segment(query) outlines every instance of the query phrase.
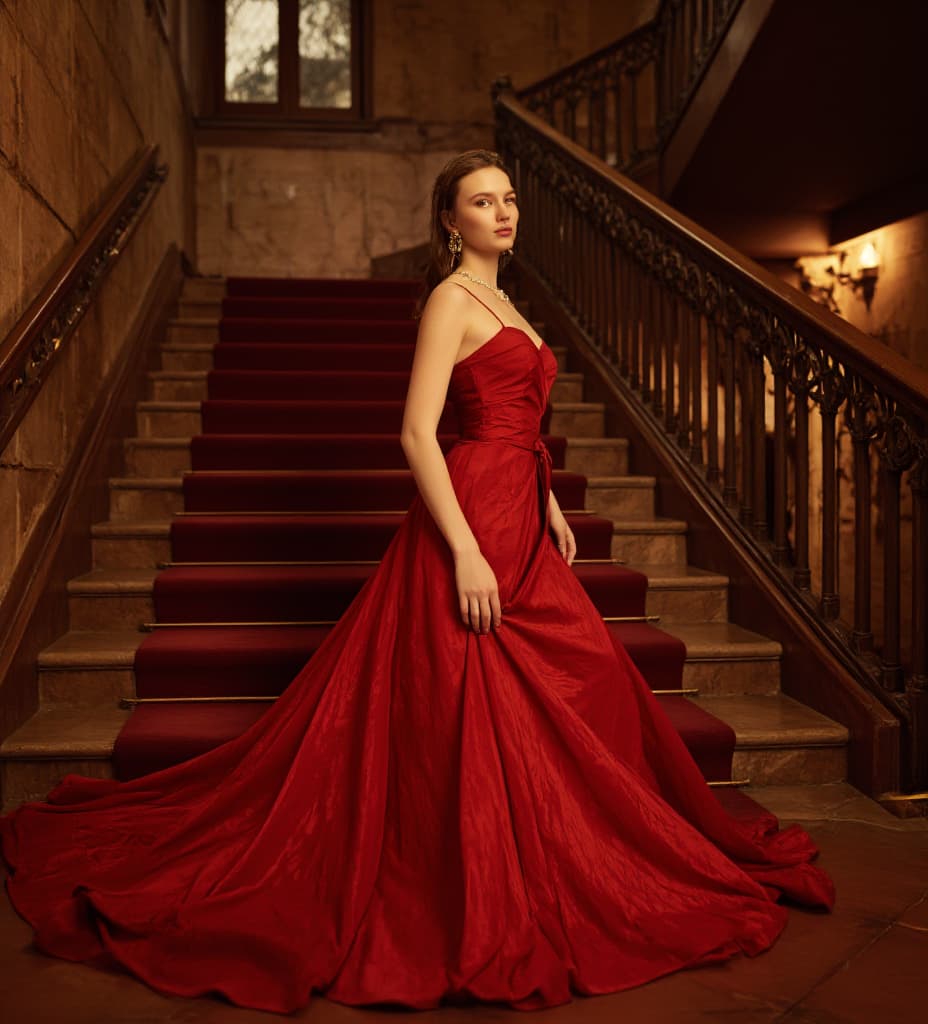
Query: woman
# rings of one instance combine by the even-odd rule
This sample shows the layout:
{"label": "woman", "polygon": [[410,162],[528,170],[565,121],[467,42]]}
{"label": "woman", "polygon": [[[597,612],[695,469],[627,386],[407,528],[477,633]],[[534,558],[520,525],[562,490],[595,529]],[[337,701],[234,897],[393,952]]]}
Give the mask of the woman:
{"label": "woman", "polygon": [[[306,1004],[314,991],[347,1004],[394,1003],[419,1008],[476,998],[531,1010],[567,1002],[572,994],[616,992],[675,970],[769,948],[787,921],[777,895],[827,908],[834,901],[830,880],[810,863],[817,850],[797,825],[779,833],[771,815],[745,824],[724,813],[646,684],[610,635],[570,566],[577,546],[550,488],[550,457],[538,434],[557,361],[496,285],[498,263],[515,241],[519,215],[510,180],[495,154],[474,150],[452,160],[435,181],[432,224],[433,258],[407,397],[401,440],[420,491],[378,567],[316,653],[271,709],[240,737],[188,762],[124,783],[67,776],[44,803],[27,804],[0,822],[10,899],[34,928],[37,947],[60,957],[127,969],[161,992],[183,995],[218,993],[243,1006],[288,1013]],[[457,407],[462,437],[444,459],[435,437],[446,394]]]}

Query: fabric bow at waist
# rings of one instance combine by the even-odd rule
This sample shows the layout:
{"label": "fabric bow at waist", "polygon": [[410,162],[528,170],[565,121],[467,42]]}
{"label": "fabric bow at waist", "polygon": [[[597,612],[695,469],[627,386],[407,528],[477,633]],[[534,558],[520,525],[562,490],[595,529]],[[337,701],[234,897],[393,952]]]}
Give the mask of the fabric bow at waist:
{"label": "fabric bow at waist", "polygon": [[553,461],[550,453],[540,436],[531,443],[524,443],[511,439],[491,439],[459,438],[454,444],[489,444],[494,445],[503,444],[519,448],[531,452],[535,455],[541,519],[546,531],[549,523],[548,510],[548,497],[551,489],[552,481]]}

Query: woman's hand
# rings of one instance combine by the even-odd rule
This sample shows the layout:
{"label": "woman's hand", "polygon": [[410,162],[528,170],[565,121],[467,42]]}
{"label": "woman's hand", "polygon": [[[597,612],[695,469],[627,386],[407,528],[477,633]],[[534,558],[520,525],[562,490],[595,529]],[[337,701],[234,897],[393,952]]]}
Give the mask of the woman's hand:
{"label": "woman's hand", "polygon": [[455,573],[461,618],[465,626],[485,635],[491,626],[498,628],[501,622],[501,608],[496,577],[491,567],[479,550],[472,550],[457,556],[455,560]]}
{"label": "woman's hand", "polygon": [[576,543],[574,535],[559,507],[549,507],[549,514],[550,529],[556,541],[559,552],[570,567],[576,555]]}

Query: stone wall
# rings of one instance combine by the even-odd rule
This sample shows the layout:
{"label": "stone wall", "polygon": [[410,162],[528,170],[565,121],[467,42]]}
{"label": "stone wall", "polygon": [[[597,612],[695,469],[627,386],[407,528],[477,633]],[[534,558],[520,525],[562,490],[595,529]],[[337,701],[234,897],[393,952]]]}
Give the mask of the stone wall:
{"label": "stone wall", "polygon": [[652,16],[658,0],[587,0],[566,4],[558,0],[463,0],[459,3],[437,3],[433,0],[373,0],[373,115],[378,131],[317,134],[297,148],[268,148],[261,146],[199,146],[197,164],[198,267],[202,273],[347,276],[368,274],[371,259],[425,241],[430,187],[438,168],[456,151],[493,144],[490,86],[499,75],[508,74],[519,89],[627,33]]}
{"label": "stone wall", "polygon": [[10,444],[0,455],[0,601],[5,595],[11,570],[19,558],[108,370],[112,367],[152,277],[170,243],[183,247],[190,230],[184,215],[192,179],[192,149],[183,98],[166,43],[141,0],[115,3],[110,0],[0,0],[0,333],[4,337],[85,229],[110,181],[126,167],[142,144],[157,141],[170,172],[145,222],[101,290],[95,306],[59,353],[44,385]]}
{"label": "stone wall", "polygon": [[837,286],[834,293],[842,316],[859,329],[876,338],[921,367],[928,369],[928,290],[925,286],[925,272],[928,265],[928,211],[884,226],[836,246],[834,253],[804,257],[797,261],[812,283],[819,286],[828,286],[832,281],[825,268],[838,266],[837,252],[843,251],[847,254],[844,269],[856,276],[862,250],[868,241],[873,243],[880,258],[879,276],[869,310],[861,295],[846,287]]}

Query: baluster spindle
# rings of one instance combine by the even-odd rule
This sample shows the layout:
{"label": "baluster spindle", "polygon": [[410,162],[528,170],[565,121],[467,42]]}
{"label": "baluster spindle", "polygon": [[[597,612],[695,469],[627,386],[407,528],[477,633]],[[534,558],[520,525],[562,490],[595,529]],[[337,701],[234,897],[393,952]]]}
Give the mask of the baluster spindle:
{"label": "baluster spindle", "polygon": [[795,509],[794,531],[795,539],[795,563],[793,577],[795,586],[801,591],[809,591],[811,587],[811,573],[809,562],[809,434],[808,430],[810,381],[809,374],[811,367],[807,352],[800,346],[794,360],[794,372],[791,383],[795,398],[795,443],[796,447],[794,469]]}
{"label": "baluster spindle", "polygon": [[753,516],[752,524],[754,536],[760,540],[766,540],[768,528],[767,519],[766,397],[766,378],[764,357],[758,349],[752,348],[749,354],[749,369],[752,375],[752,393],[753,405],[752,432],[753,494],[752,498]]}
{"label": "baluster spindle", "polygon": [[693,343],[692,357],[690,363],[692,405],[691,432],[689,456],[694,465],[703,466],[703,443],[702,384],[703,320],[698,310],[690,310],[691,336]]}
{"label": "baluster spindle", "polygon": [[[653,283],[654,297],[655,333],[652,355],[653,366],[652,391],[652,408],[655,416],[661,417],[664,408],[663,385],[663,368],[667,325],[663,300],[663,282],[660,276],[656,276]],[[660,266],[655,266],[655,275],[660,275]]]}
{"label": "baluster spindle", "polygon": [[687,450],[690,439],[690,413],[689,402],[690,380],[690,366],[692,358],[693,341],[690,331],[690,323],[689,310],[683,298],[676,298],[677,310],[676,318],[679,329],[678,392],[677,440],[681,448]]}
{"label": "baluster spindle", "polygon": [[837,534],[835,440],[835,419],[823,409],[821,413],[822,459],[822,582],[821,609],[823,617],[827,620],[836,619],[838,610],[838,599],[836,581]]}
{"label": "baluster spindle", "polygon": [[928,787],[928,441],[923,440],[919,446],[918,459],[909,476],[912,501],[912,555],[913,573],[912,596],[912,670],[906,687],[910,712],[910,726],[912,734],[910,765],[911,782],[914,789],[923,790]]}
{"label": "baluster spindle", "polygon": [[719,359],[718,326],[714,319],[708,319],[706,323],[707,339],[707,435],[706,439],[707,451],[707,480],[712,484],[717,484],[720,479],[719,448],[718,392],[719,382]]}
{"label": "baluster spindle", "polygon": [[773,525],[773,556],[775,564],[785,567],[789,559],[789,548],[787,528],[788,478],[787,438],[788,434],[788,424],[786,371],[787,367],[785,346],[777,345],[773,352],[774,422]]}
{"label": "baluster spindle", "polygon": [[668,434],[672,433],[675,425],[676,403],[675,385],[676,363],[676,352],[679,339],[676,317],[676,305],[669,291],[665,290],[663,300],[666,327],[664,347],[665,358],[664,363],[664,425]]}
{"label": "baluster spindle", "polygon": [[894,467],[890,459],[884,457],[881,475],[884,540],[883,547],[884,564],[883,579],[883,641],[880,672],[882,684],[886,690],[897,691],[901,688],[903,679],[901,660],[900,599],[900,471]]}
{"label": "baluster spindle", "polygon": [[873,644],[872,621],[872,559],[871,520],[872,499],[871,486],[871,445],[876,435],[876,427],[871,417],[872,393],[863,380],[855,379],[850,382],[849,400],[845,408],[845,420],[852,440],[853,452],[854,512],[854,621],[852,640],[856,651],[869,651]]}
{"label": "baluster spindle", "polygon": [[733,330],[725,334],[724,365],[724,475],[723,500],[729,508],[734,509],[737,504],[736,421],[736,373],[735,358],[736,344]]}
{"label": "baluster spindle", "polygon": [[741,417],[739,438],[741,454],[740,522],[750,529],[753,523],[754,513],[752,498],[754,493],[753,482],[753,474],[756,468],[753,464],[754,453],[753,438],[754,397],[753,392],[754,377],[751,371],[749,359],[744,342],[739,340],[737,352],[737,365],[740,387],[740,397]]}
{"label": "baluster spindle", "polygon": [[651,383],[651,363],[656,334],[655,311],[655,285],[654,278],[649,268],[643,279],[645,318],[645,328],[642,334],[641,364],[640,373],[641,378],[640,391],[642,399],[646,402],[650,400],[652,388]]}

